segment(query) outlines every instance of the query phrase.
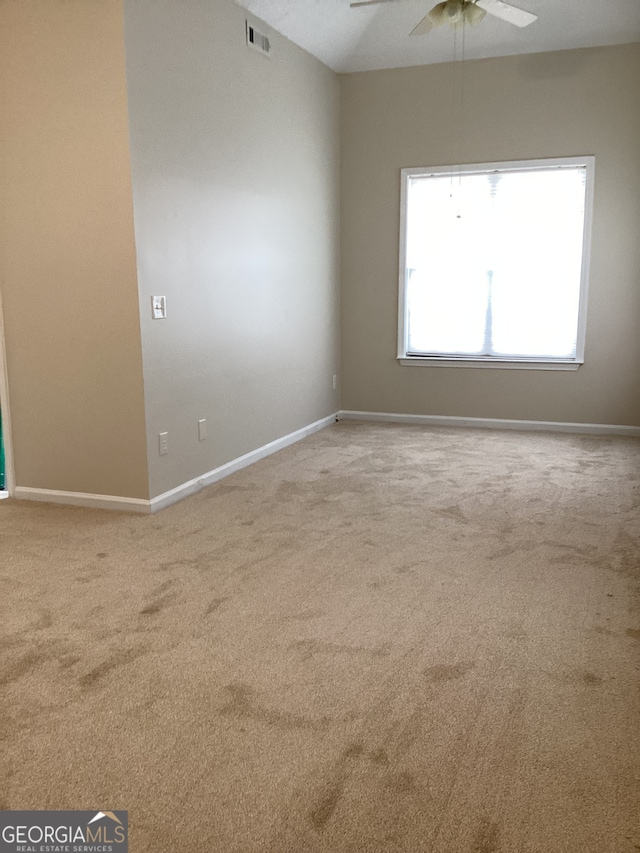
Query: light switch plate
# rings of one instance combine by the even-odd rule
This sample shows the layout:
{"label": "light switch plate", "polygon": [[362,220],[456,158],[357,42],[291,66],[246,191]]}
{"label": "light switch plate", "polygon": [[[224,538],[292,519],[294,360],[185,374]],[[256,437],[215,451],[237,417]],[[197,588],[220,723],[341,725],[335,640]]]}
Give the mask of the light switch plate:
{"label": "light switch plate", "polygon": [[152,315],[153,319],[165,319],[167,315],[166,314],[166,296],[151,296],[152,304]]}

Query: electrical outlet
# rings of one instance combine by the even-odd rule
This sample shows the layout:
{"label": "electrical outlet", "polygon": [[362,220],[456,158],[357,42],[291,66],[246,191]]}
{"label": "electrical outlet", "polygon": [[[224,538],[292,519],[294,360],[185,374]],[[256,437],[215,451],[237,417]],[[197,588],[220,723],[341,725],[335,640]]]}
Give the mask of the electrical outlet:
{"label": "electrical outlet", "polygon": [[337,376],[335,373],[333,376],[332,383],[332,387],[334,391],[337,389]]}
{"label": "electrical outlet", "polygon": [[168,432],[161,432],[158,436],[158,449],[160,457],[169,453],[168,439]]}
{"label": "electrical outlet", "polygon": [[207,426],[206,419],[200,419],[198,422],[198,435],[199,441],[204,441],[207,437]]}

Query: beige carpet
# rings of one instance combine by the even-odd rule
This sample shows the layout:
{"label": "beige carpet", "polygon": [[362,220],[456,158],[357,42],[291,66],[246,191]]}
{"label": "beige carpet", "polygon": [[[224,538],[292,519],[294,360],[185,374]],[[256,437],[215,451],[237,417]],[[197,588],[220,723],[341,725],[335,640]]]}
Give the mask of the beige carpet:
{"label": "beige carpet", "polygon": [[6,808],[128,809],[133,853],[581,853],[633,853],[640,845],[640,442],[630,439],[341,423],[310,438],[151,518],[8,501],[0,503],[4,773],[1,804]]}

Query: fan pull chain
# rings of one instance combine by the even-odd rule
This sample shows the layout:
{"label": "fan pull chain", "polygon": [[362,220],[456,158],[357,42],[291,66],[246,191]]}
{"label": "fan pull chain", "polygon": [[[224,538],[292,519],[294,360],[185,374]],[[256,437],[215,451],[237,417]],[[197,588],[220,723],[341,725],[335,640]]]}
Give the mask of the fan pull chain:
{"label": "fan pull chain", "polygon": [[[458,26],[454,27],[453,53],[452,122],[454,141],[452,148],[458,164],[458,177],[456,198],[457,204],[456,219],[462,219],[461,201],[463,133],[464,129],[464,67],[466,43],[466,27],[464,17],[461,24],[462,33],[461,46],[461,59],[457,61],[458,51]],[[455,168],[452,163],[450,191],[450,197],[454,205],[454,174]]]}

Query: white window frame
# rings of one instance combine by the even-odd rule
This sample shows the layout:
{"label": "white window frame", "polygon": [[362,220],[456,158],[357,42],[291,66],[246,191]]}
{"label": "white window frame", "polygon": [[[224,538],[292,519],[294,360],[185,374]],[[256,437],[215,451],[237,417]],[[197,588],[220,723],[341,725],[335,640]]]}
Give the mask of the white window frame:
{"label": "white window frame", "polygon": [[[587,306],[594,188],[595,156],[582,156],[518,161],[510,161],[450,166],[401,168],[400,231],[398,338],[398,360],[402,366],[423,366],[558,370],[577,370],[584,361]],[[574,358],[508,357],[449,355],[407,355],[408,331],[408,302],[406,295],[408,279],[406,267],[407,243],[407,198],[409,179],[416,176],[453,175],[483,173],[499,171],[526,171],[579,166],[586,168],[585,204],[582,263],[576,354]]]}

